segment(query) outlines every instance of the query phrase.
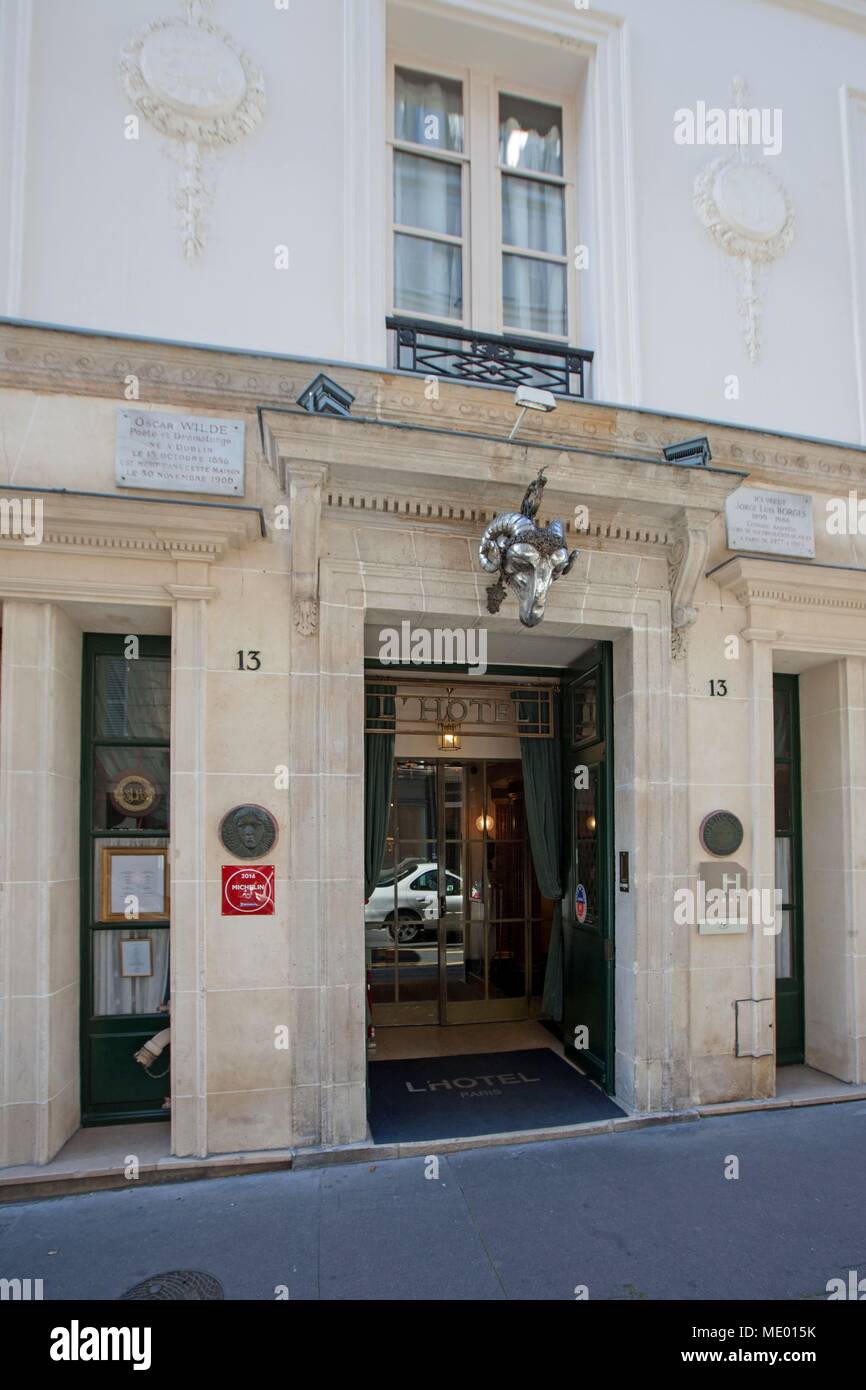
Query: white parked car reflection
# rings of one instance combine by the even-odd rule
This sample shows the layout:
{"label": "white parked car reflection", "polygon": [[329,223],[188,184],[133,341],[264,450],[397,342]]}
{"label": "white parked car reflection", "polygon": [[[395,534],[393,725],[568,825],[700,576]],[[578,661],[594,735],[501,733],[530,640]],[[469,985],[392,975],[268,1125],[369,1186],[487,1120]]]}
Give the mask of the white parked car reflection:
{"label": "white parked car reflection", "polygon": [[[385,925],[392,938],[405,945],[427,935],[435,935],[438,929],[438,865],[434,862],[404,861],[395,868],[383,871],[379,883],[365,906],[365,922],[367,927]],[[462,930],[463,898],[461,879],[446,870],[446,913],[448,918],[453,918],[455,930]]]}

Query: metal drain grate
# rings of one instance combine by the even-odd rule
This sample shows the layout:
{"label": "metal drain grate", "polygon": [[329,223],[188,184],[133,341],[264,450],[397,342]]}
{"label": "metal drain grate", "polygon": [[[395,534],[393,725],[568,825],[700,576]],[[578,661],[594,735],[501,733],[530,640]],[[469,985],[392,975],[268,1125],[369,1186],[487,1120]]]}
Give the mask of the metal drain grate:
{"label": "metal drain grate", "polygon": [[193,1270],[175,1270],[155,1275],[134,1286],[122,1295],[118,1301],[193,1301],[224,1300],[224,1293],[220,1283],[213,1275]]}

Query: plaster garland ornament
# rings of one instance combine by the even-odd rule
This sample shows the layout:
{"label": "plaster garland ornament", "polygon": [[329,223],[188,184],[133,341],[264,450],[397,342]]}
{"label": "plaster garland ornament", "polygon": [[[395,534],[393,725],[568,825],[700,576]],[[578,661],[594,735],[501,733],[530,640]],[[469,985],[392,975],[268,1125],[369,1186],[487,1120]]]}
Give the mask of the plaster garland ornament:
{"label": "plaster garland ornament", "polygon": [[301,636],[313,636],[317,633],[319,624],[319,605],[316,599],[306,598],[296,600],[293,606],[293,618],[295,627]]}
{"label": "plaster garland ornament", "polygon": [[[732,151],[711,163],[697,176],[694,187],[694,206],[701,221],[726,254],[734,258],[738,284],[738,314],[750,361],[758,362],[761,348],[760,335],[761,269],[782,256],[794,239],[795,215],[784,186],[763,161],[748,154],[741,143],[737,143]],[[735,77],[733,86],[736,109],[745,111],[745,82]]]}
{"label": "plaster garland ornament", "polygon": [[208,19],[213,0],[181,0],[182,17],[154,21],[132,37],[121,53],[120,72],[128,97],[139,112],[167,140],[166,151],[180,167],[175,196],[181,240],[187,264],[194,264],[204,248],[206,213],[214,194],[213,162],[216,155],[258,128],[266,105],[263,75],[231,36]]}
{"label": "plaster garland ornament", "polygon": [[495,517],[486,528],[479,543],[479,557],[482,568],[489,573],[498,573],[498,580],[487,588],[487,606],[490,613],[498,613],[509,587],[519,601],[519,619],[524,626],[533,627],[542,621],[548,593],[554,581],[569,572],[579,551],[568,552],[563,522],[555,520],[546,528],[538,526],[535,521],[547,479],[540,469],[537,477],[526,489],[519,513],[502,513]]}

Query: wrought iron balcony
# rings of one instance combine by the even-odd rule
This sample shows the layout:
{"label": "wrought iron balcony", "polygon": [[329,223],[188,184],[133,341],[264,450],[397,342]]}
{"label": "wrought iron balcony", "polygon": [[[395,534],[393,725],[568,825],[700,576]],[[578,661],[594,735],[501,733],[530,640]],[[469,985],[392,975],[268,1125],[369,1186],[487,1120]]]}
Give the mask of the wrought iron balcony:
{"label": "wrought iron balcony", "polygon": [[594,354],[590,351],[509,334],[495,335],[458,327],[393,316],[386,319],[388,329],[394,331],[396,340],[395,367],[401,370],[473,383],[514,387],[523,385],[546,390],[565,397],[582,398],[587,395],[588,370]]}

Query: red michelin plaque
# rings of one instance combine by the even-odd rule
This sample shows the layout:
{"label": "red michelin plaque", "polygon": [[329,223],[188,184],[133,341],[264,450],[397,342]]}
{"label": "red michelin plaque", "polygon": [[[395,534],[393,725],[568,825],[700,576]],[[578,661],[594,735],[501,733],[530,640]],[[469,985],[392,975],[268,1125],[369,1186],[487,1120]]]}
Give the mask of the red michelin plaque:
{"label": "red michelin plaque", "polygon": [[273,865],[240,866],[236,865],[222,865],[222,915],[274,915],[274,899],[275,869]]}

